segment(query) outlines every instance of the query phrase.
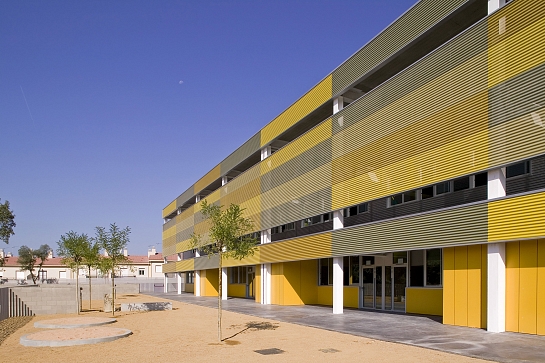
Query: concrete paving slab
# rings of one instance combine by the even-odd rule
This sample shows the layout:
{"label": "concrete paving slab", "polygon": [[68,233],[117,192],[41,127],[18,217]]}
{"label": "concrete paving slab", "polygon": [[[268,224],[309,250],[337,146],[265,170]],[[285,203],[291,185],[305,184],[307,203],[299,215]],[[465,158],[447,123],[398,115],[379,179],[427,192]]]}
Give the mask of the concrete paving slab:
{"label": "concrete paving slab", "polygon": [[[513,333],[491,333],[481,329],[442,325],[440,317],[423,316],[353,309],[344,309],[344,314],[332,314],[332,307],[314,306],[293,306],[261,305],[250,299],[230,298],[221,304],[225,310],[258,317],[323,329],[380,340],[405,344],[499,362],[511,363],[534,362],[545,363],[545,337],[541,336]],[[217,297],[197,297],[190,293],[148,293],[146,294],[177,301],[213,308],[217,308]]]}

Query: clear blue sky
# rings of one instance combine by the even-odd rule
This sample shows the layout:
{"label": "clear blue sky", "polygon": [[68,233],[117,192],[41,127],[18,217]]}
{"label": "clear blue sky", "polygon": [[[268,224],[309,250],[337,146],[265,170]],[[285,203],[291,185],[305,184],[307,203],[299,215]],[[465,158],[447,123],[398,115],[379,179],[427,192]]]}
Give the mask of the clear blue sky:
{"label": "clear blue sky", "polygon": [[162,209],[197,180],[409,8],[417,0],[303,1],[30,1],[0,1],[0,199],[9,200],[16,216],[17,226],[8,246],[0,245],[15,253],[20,245],[35,247],[45,243],[55,247],[60,235],[72,230],[94,236],[94,228],[112,223],[132,229],[129,254],[143,254],[153,244],[161,251]]}

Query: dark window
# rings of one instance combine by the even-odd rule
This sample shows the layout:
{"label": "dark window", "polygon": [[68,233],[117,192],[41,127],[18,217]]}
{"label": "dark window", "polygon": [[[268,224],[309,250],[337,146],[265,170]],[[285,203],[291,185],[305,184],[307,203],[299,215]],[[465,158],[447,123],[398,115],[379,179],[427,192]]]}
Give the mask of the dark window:
{"label": "dark window", "polygon": [[357,208],[358,207],[354,206],[347,209],[349,210],[348,216],[353,216],[358,214],[357,209]]}
{"label": "dark window", "polygon": [[366,213],[368,210],[368,203],[363,203],[358,205],[358,213]]}
{"label": "dark window", "polygon": [[393,255],[393,264],[403,264],[407,263],[407,252],[405,251],[401,251],[403,252],[394,252]]}
{"label": "dark window", "polygon": [[286,231],[295,230],[295,223],[293,222],[286,224],[281,227],[283,227],[283,231]]}
{"label": "dark window", "polygon": [[312,217],[311,224],[318,224],[322,222],[322,217],[323,216],[320,215]]}
{"label": "dark window", "polygon": [[483,172],[475,175],[475,187],[483,186],[487,185],[487,179],[488,181],[487,172]]}
{"label": "dark window", "polygon": [[441,249],[430,249],[426,251],[426,286],[441,286]]}
{"label": "dark window", "polygon": [[282,232],[282,227],[280,226],[275,227],[271,228],[271,234],[277,234]]}
{"label": "dark window", "polygon": [[401,204],[403,199],[402,198],[403,195],[401,194],[396,194],[398,195],[391,196],[390,199],[390,206],[392,206],[396,205]]}
{"label": "dark window", "polygon": [[529,161],[519,163],[515,164],[506,167],[506,177],[509,178],[522,175],[529,173]]}
{"label": "dark window", "polygon": [[324,222],[330,221],[331,219],[332,213],[325,213],[327,214],[323,214],[322,217],[323,217],[322,220]]}
{"label": "dark window", "polygon": [[327,258],[329,259],[320,259],[319,262],[319,285],[328,285],[333,282],[332,281],[333,269],[332,263],[333,259],[331,258]]}
{"label": "dark window", "polygon": [[416,200],[416,190],[412,190],[403,193],[403,201],[404,203]]}
{"label": "dark window", "polygon": [[462,190],[469,189],[470,185],[470,180],[469,175],[468,177],[458,178],[460,179],[455,179],[453,182],[453,189],[455,192],[458,191]]}
{"label": "dark window", "polygon": [[424,199],[430,198],[433,197],[433,186],[428,187],[424,188],[421,191],[421,198]]}
{"label": "dark window", "polygon": [[138,274],[139,272],[139,276],[144,276],[145,274],[145,269],[139,269]]}
{"label": "dark window", "polygon": [[445,182],[436,184],[436,195],[438,195],[450,192],[450,182],[449,181]]}
{"label": "dark window", "polygon": [[418,287],[420,286],[424,286],[424,250],[418,250],[416,251],[410,251],[410,286],[414,286]]}

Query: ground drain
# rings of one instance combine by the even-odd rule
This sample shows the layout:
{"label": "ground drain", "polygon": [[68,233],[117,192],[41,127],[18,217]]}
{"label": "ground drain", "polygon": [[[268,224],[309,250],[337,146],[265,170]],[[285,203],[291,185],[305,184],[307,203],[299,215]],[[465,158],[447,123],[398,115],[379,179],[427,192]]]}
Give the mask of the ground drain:
{"label": "ground drain", "polygon": [[268,348],[270,349],[255,350],[254,352],[264,355],[268,355],[279,354],[284,353],[284,351],[280,349],[276,348]]}
{"label": "ground drain", "polygon": [[329,348],[325,349],[320,349],[318,350],[324,353],[334,353],[339,352],[341,351],[333,348]]}

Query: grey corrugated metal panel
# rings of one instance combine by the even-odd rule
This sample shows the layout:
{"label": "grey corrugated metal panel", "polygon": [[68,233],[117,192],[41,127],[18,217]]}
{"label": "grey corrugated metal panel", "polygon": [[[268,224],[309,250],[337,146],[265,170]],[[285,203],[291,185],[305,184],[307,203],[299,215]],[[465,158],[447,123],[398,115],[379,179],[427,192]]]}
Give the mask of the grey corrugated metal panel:
{"label": "grey corrugated metal panel", "polygon": [[205,218],[202,212],[203,211],[199,211],[194,214],[194,225],[195,225],[205,220]]}
{"label": "grey corrugated metal panel", "polygon": [[[468,70],[470,74],[447,82],[430,97],[421,100],[423,103],[416,114],[408,114],[408,110],[396,109],[397,114],[392,113],[392,119],[387,123],[399,129],[417,120],[433,114],[487,88],[487,61],[486,57],[487,45],[487,26],[486,22],[481,21],[423,58],[351,104],[333,116],[333,134],[339,133],[363,119],[373,114],[450,71],[474,58],[476,59],[475,69]],[[373,135],[373,141],[385,135]],[[390,127],[387,132],[396,131]],[[338,121],[342,116],[342,122]]]}
{"label": "grey corrugated metal panel", "polygon": [[288,201],[275,207],[262,211],[261,216],[261,229],[266,229],[291,222],[298,221],[304,218],[313,216],[328,212],[331,210],[331,187],[327,187],[314,193],[302,196],[296,200]]}
{"label": "grey corrugated metal panel", "polygon": [[453,0],[449,1],[423,0],[417,3],[409,10],[336,69],[332,72],[333,88],[333,94],[335,95],[349,86],[364,74],[397,52],[424,33],[434,25],[464,4],[468,0]]}
{"label": "grey corrugated metal panel", "polygon": [[482,203],[473,205],[387,221],[333,231],[332,250],[333,256],[376,253],[424,248],[440,247],[476,243],[486,243],[488,236],[488,203]]}
{"label": "grey corrugated metal panel", "polygon": [[176,234],[176,243],[184,241],[190,238],[194,231],[194,226],[192,226],[190,227],[185,229],[181,231]]}
{"label": "grey corrugated metal panel", "polygon": [[162,228],[163,232],[170,228],[175,226],[176,222],[176,218],[174,218],[169,221],[165,223],[164,223]]}
{"label": "grey corrugated metal panel", "polygon": [[194,265],[195,270],[203,270],[215,268],[218,268],[219,264],[219,260],[218,255],[213,255],[209,257],[208,256],[198,257],[194,259],[195,267]]}
{"label": "grey corrugated metal panel", "polygon": [[261,192],[263,193],[269,190],[296,178],[331,161],[332,159],[332,143],[331,139],[328,139],[279,166],[275,168],[261,177]]}
{"label": "grey corrugated metal panel", "polygon": [[182,205],[193,198],[195,194],[194,191],[194,185],[193,185],[190,187],[179,196],[176,200],[177,209],[178,208],[182,206]]}
{"label": "grey corrugated metal panel", "polygon": [[492,127],[520,116],[542,109],[545,105],[545,63],[514,77],[494,87],[489,90],[489,125]]}
{"label": "grey corrugated metal panel", "polygon": [[257,151],[260,150],[260,131],[243,144],[231,154],[220,163],[220,174],[223,176],[227,174],[228,172]]}
{"label": "grey corrugated metal panel", "polygon": [[260,172],[260,164],[258,163],[238,176],[220,189],[220,196],[221,198],[232,192],[236,191],[237,189],[245,187],[249,183],[255,180],[260,178],[261,173]]}

